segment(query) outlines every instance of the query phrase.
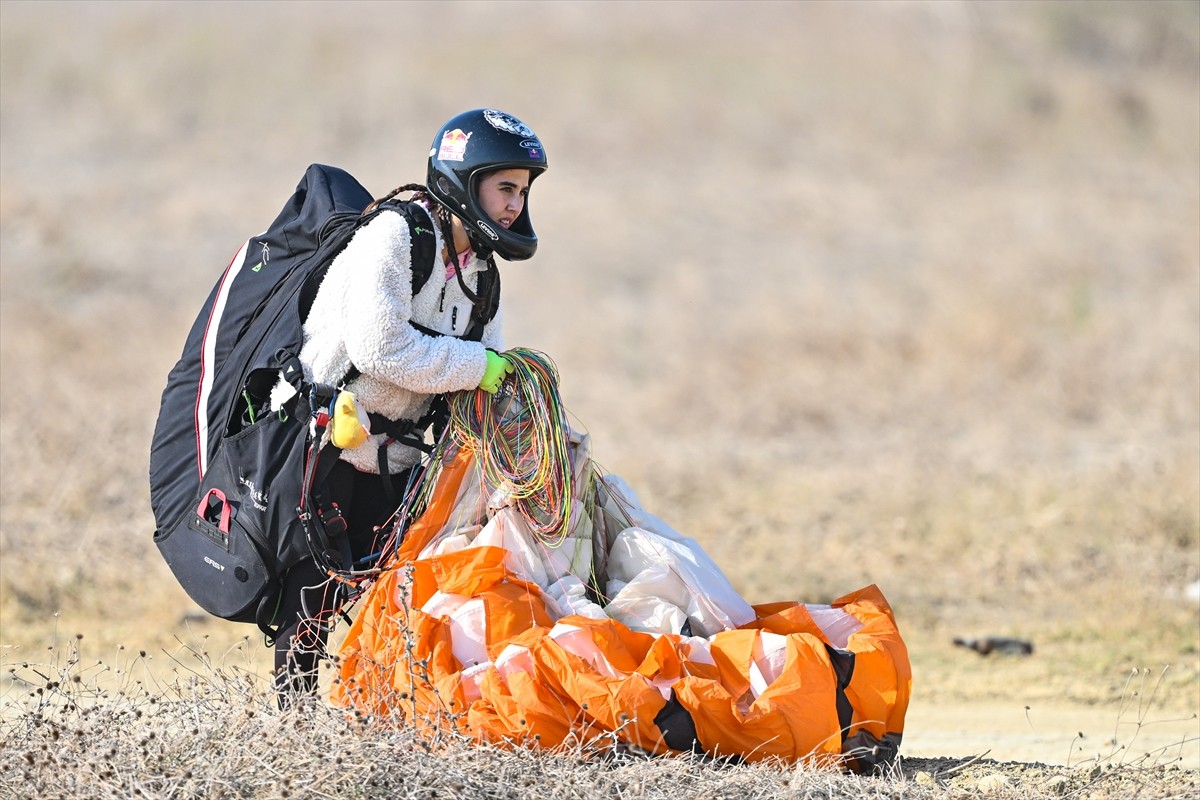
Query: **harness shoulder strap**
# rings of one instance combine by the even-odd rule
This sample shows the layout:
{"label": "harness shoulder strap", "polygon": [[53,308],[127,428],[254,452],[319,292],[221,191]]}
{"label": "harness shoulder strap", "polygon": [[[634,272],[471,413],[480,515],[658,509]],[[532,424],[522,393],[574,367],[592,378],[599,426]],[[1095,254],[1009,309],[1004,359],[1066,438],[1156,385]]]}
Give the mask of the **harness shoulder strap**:
{"label": "harness shoulder strap", "polygon": [[412,295],[417,295],[429,280],[433,272],[436,261],[436,237],[428,213],[413,202],[390,202],[382,206],[396,211],[405,217],[409,225],[411,245]]}

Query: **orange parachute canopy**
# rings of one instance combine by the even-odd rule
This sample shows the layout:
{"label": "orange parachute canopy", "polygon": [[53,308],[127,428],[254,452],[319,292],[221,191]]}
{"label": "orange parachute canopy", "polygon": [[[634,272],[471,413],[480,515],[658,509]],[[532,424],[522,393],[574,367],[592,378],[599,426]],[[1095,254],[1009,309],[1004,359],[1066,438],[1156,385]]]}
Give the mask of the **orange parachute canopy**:
{"label": "orange parachute canopy", "polygon": [[572,438],[575,514],[573,536],[550,543],[534,534],[515,506],[485,480],[475,452],[453,448],[442,460],[435,487],[422,515],[413,522],[393,561],[366,593],[342,646],[332,696],[334,703],[380,720],[394,719],[427,731],[451,730],[493,744],[604,745],[620,741],[653,753],[696,752],[754,760],[773,758],[864,770],[891,762],[898,750],[910,693],[911,673],[907,652],[886,599],[871,585],[824,606],[785,602],[750,607],[741,599],[699,547],[644,510],[618,477],[597,475],[586,453],[586,437]]}

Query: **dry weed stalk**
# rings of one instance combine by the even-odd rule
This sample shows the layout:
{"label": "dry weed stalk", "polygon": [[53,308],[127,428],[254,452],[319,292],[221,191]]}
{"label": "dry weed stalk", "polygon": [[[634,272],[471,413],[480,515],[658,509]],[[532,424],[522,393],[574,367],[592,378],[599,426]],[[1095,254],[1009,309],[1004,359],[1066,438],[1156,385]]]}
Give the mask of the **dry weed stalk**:
{"label": "dry weed stalk", "polygon": [[[1087,772],[1088,780],[1084,787],[1089,788],[1111,781],[1126,783],[1140,778],[1151,784],[1155,774],[1165,766],[1183,765],[1183,749],[1197,738],[1184,736],[1178,742],[1153,749],[1131,759],[1127,759],[1138,736],[1146,726],[1182,721],[1178,719],[1149,720],[1149,716],[1169,666],[1165,666],[1160,672],[1151,691],[1146,692],[1146,682],[1151,673],[1150,668],[1132,668],[1123,687],[1112,738],[1105,743],[1109,748],[1107,753],[1098,752],[1077,765],[1082,768],[1090,767]],[[1121,726],[1134,725],[1134,731],[1123,744],[1120,739]],[[1076,743],[1085,738],[1080,731],[1072,741],[1068,762],[1075,751]],[[1136,704],[1135,719],[1126,721],[1125,716]],[[1173,751],[1177,751],[1175,757],[1165,760]],[[1196,714],[1184,719],[1195,719]],[[1136,680],[1136,688],[1131,691]]]}

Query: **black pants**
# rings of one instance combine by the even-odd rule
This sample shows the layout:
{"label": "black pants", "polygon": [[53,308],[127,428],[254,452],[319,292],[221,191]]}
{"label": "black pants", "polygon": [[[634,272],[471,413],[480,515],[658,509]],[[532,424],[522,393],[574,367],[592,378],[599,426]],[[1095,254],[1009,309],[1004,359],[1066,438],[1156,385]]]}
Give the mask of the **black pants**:
{"label": "black pants", "polygon": [[[295,699],[316,694],[319,660],[324,656],[331,619],[340,605],[339,584],[329,578],[311,558],[299,563],[284,576],[279,611],[275,618],[282,625],[275,646],[275,682],[280,708],[287,708]],[[339,460],[331,470],[328,481],[330,499],[338,505],[347,521],[351,553],[356,560],[376,552],[387,532],[379,529],[395,511],[399,500],[389,500],[379,474],[360,472],[346,462]],[[395,498],[403,498],[410,471],[391,477]]]}

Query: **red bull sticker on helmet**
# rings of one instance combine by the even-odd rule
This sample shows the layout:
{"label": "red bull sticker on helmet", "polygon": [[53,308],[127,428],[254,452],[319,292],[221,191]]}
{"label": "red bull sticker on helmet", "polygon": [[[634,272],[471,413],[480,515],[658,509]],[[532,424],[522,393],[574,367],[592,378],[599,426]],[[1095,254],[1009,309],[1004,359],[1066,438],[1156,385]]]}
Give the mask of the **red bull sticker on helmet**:
{"label": "red bull sticker on helmet", "polygon": [[444,161],[463,161],[468,141],[472,133],[464,133],[461,129],[455,129],[444,132],[441,141],[438,151],[438,159]]}

